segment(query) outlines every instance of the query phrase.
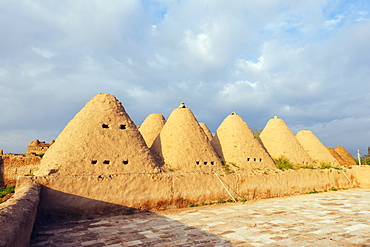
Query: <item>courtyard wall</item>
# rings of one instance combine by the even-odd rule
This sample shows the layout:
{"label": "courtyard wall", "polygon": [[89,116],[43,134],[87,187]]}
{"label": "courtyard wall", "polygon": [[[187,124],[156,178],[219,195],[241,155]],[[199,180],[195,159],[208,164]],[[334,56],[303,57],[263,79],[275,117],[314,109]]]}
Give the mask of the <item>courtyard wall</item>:
{"label": "courtyard wall", "polygon": [[28,246],[29,241],[35,220],[40,197],[40,185],[36,183],[25,182],[21,185],[17,185],[15,193],[12,197],[3,203],[0,204],[0,227],[1,225],[0,244],[1,247],[11,247]]}
{"label": "courtyard wall", "polygon": [[220,199],[226,200],[231,198],[225,188],[236,198],[249,200],[292,195],[315,191],[322,191],[334,188],[353,188],[358,186],[357,173],[352,169],[339,170],[335,169],[299,169],[282,171],[278,170],[268,171],[242,172],[227,174],[218,172],[217,176],[213,173],[179,173],[141,174],[116,174],[95,176],[61,175],[57,173],[46,176],[20,178],[20,183],[32,181],[42,184],[40,208],[41,214],[50,215],[63,213],[82,214],[110,212],[124,208],[133,208],[153,211],[174,208],[186,207],[190,204],[198,204],[218,201]]}

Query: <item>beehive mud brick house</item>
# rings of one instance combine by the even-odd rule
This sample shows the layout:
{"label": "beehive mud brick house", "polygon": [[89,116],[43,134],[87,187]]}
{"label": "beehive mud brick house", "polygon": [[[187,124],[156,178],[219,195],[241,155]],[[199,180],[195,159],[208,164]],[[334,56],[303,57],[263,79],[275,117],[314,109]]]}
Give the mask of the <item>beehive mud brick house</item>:
{"label": "beehive mud brick house", "polygon": [[324,163],[336,166],[340,165],[339,164],[339,163],[333,156],[329,151],[321,142],[311,131],[307,130],[300,130],[296,135],[296,137],[299,142],[313,161],[316,162],[316,165],[320,165],[320,163]]}
{"label": "beehive mud brick house", "polygon": [[292,132],[282,119],[275,116],[274,118],[269,120],[260,135],[260,139],[267,150],[271,157],[275,159],[281,157],[286,157],[289,161],[295,165],[312,165],[313,163],[311,159],[296,138]]}
{"label": "beehive mud brick house", "polygon": [[227,163],[231,163],[242,169],[254,169],[258,168],[263,169],[276,169],[275,165],[271,157],[261,145],[259,141],[257,140],[247,124],[240,116],[235,113],[233,113],[226,117],[218,128],[215,135],[212,140],[211,143],[221,160]]}
{"label": "beehive mud brick house", "polygon": [[158,135],[162,129],[166,122],[165,118],[162,114],[158,114],[155,113],[148,115],[143,122],[140,127],[139,130],[147,145],[150,148],[153,142]]}
{"label": "beehive mud brick house", "polygon": [[162,130],[153,143],[151,149],[157,158],[159,164],[168,170],[194,171],[195,170],[207,170],[216,169],[221,167],[221,162],[213,148],[207,136],[190,109],[186,108],[184,105],[180,105],[180,107],[173,110]]}

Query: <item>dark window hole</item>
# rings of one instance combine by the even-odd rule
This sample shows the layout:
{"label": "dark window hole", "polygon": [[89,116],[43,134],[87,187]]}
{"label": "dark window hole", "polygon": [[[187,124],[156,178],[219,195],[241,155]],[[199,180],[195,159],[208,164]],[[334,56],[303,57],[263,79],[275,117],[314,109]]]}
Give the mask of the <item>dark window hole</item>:
{"label": "dark window hole", "polygon": [[250,161],[250,158],[247,158],[247,161]]}
{"label": "dark window hole", "polygon": [[207,165],[207,162],[204,162],[204,165]]}
{"label": "dark window hole", "polygon": [[120,125],[120,129],[126,129],[126,125]]}
{"label": "dark window hole", "polygon": [[109,125],[105,124],[102,124],[102,128],[109,128]]}
{"label": "dark window hole", "polygon": [[128,160],[124,160],[123,163],[125,165],[126,165],[130,162]]}
{"label": "dark window hole", "polygon": [[103,164],[110,164],[110,161],[109,160],[105,160],[104,159]]}
{"label": "dark window hole", "polygon": [[254,161],[256,161],[256,158],[254,158]]}
{"label": "dark window hole", "polygon": [[214,164],[213,160],[211,163],[210,161],[211,165],[215,165]]}
{"label": "dark window hole", "polygon": [[199,165],[201,163],[198,161],[196,161],[196,164]]}
{"label": "dark window hole", "polygon": [[262,159],[260,157],[260,162],[262,162]]}
{"label": "dark window hole", "polygon": [[93,160],[92,159],[91,164],[97,164],[97,160]]}

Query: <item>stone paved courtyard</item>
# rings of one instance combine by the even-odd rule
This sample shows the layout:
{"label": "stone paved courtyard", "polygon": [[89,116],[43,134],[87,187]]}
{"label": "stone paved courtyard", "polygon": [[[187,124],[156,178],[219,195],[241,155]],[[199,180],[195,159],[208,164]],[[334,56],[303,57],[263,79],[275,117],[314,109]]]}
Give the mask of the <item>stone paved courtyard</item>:
{"label": "stone paved courtyard", "polygon": [[175,210],[162,211],[158,213],[148,212],[143,212],[127,215],[102,216],[91,218],[79,219],[67,218],[56,221],[42,222],[35,227],[30,246],[109,246],[113,247],[126,246],[353,246],[370,247],[370,190],[354,189],[288,197],[246,202],[219,204]]}

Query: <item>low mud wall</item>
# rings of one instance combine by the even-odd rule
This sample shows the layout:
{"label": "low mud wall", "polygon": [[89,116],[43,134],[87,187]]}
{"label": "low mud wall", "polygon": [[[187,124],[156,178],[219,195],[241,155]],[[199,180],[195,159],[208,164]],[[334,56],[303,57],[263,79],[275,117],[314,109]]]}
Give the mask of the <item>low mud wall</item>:
{"label": "low mud wall", "polygon": [[357,179],[357,184],[359,188],[363,188],[367,189],[370,188],[370,166],[367,165],[363,166],[359,166],[357,165],[352,168],[354,170],[356,179]]}
{"label": "low mud wall", "polygon": [[225,186],[233,196],[239,199],[254,199],[284,196],[299,194],[315,190],[320,191],[328,190],[332,188],[351,188],[356,187],[357,183],[354,170],[350,169],[341,170],[331,169],[297,169],[299,170],[275,171],[261,171],[250,173],[217,174],[209,173],[173,173],[151,174],[133,174],[86,176],[58,175],[58,173],[52,174],[46,177],[24,177],[19,180],[32,181],[42,184],[41,199],[39,210],[42,214],[54,214],[73,213],[77,214],[104,213],[127,208],[135,208],[145,210],[161,210],[178,207],[187,207],[189,203],[206,203],[222,199],[226,200],[232,197],[225,191]]}
{"label": "low mud wall", "polygon": [[0,247],[11,247],[28,246],[36,215],[40,197],[40,185],[35,183],[24,183],[21,185],[17,185],[15,193],[12,197],[5,202],[0,204]]}
{"label": "low mud wall", "polygon": [[31,154],[25,154],[27,155],[19,154],[5,154],[0,157],[0,186],[8,186],[15,185],[17,180],[18,176],[23,176],[27,174],[31,175],[38,167],[41,161],[41,157]]}

